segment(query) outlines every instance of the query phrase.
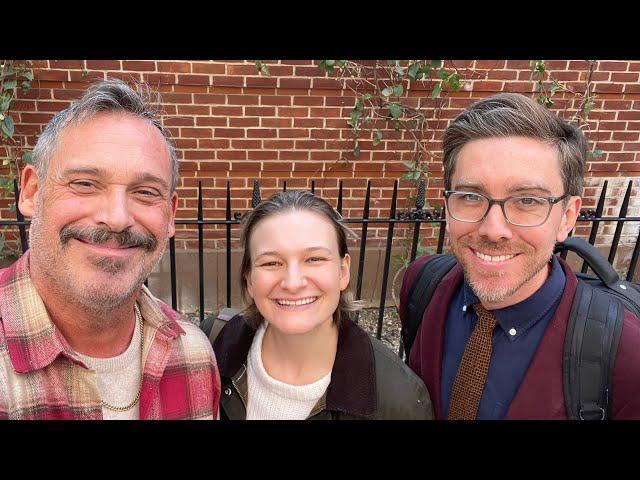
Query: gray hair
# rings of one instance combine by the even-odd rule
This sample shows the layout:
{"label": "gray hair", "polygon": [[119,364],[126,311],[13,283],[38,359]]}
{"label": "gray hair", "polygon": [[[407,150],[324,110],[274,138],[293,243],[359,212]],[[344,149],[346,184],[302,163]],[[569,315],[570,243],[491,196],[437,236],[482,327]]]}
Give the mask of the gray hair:
{"label": "gray hair", "polygon": [[561,173],[565,192],[575,196],[582,196],[584,181],[583,175],[588,147],[587,140],[580,129],[561,119],[537,102],[521,94],[511,93],[501,93],[479,101],[460,114],[448,127],[443,138],[443,147],[444,181],[446,190],[450,188],[458,154],[464,145],[472,140],[496,137],[526,137],[539,139],[556,147],[559,153]]}
{"label": "gray hair", "polygon": [[142,87],[140,93],[121,80],[106,80],[92,85],[81,98],[75,101],[68,108],[57,113],[44,129],[33,150],[33,163],[39,178],[44,178],[47,173],[50,161],[62,132],[69,125],[77,125],[102,113],[117,112],[126,113],[148,121],[159,130],[165,139],[172,168],[171,192],[175,191],[178,179],[178,161],[175,148],[167,132],[158,117],[159,112],[151,106],[159,103],[159,96],[151,92],[148,87]]}
{"label": "gray hair", "polygon": [[[249,304],[243,313],[248,324],[255,329],[262,323],[263,317],[248,294],[247,277],[251,271],[250,239],[255,227],[263,220],[274,215],[294,211],[308,211],[319,215],[331,223],[335,231],[340,258],[344,258],[348,253],[347,236],[355,234],[341,222],[342,216],[327,202],[309,192],[291,190],[275,194],[261,203],[244,217],[242,222],[241,243],[243,250],[243,257],[241,263],[240,281],[242,298]],[[339,328],[346,318],[350,318],[353,312],[362,309],[362,302],[353,299],[353,295],[348,287],[341,292],[337,308],[333,315],[333,321]]]}

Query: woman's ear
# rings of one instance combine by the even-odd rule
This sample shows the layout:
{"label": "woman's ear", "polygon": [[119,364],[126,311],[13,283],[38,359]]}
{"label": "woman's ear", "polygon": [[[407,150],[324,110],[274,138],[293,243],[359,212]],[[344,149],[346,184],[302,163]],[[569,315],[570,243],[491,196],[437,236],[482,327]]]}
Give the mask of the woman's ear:
{"label": "woman's ear", "polygon": [[349,254],[345,254],[345,257],[341,258],[340,275],[340,290],[343,291],[348,287],[350,279],[350,266],[351,260]]}
{"label": "woman's ear", "polygon": [[33,165],[27,165],[22,172],[20,184],[20,193],[18,207],[21,213],[26,217],[33,217],[36,208],[39,191],[39,181],[37,173]]}

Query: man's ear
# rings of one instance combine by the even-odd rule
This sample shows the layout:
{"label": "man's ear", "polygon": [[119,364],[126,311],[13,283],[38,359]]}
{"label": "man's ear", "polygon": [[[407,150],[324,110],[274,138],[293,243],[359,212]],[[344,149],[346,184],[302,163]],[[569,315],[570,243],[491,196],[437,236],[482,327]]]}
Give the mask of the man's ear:
{"label": "man's ear", "polygon": [[39,193],[40,184],[34,165],[27,165],[23,170],[20,183],[20,193],[18,207],[21,213],[26,217],[33,217],[36,206]]}
{"label": "man's ear", "polygon": [[568,201],[561,219],[561,223],[556,236],[556,242],[562,242],[567,238],[569,233],[574,227],[582,205],[582,199],[578,196],[571,196]]}
{"label": "man's ear", "polygon": [[170,202],[170,212],[169,217],[168,234],[168,238],[174,237],[175,232],[175,224],[174,224],[178,201],[178,196],[176,191],[172,195]]}

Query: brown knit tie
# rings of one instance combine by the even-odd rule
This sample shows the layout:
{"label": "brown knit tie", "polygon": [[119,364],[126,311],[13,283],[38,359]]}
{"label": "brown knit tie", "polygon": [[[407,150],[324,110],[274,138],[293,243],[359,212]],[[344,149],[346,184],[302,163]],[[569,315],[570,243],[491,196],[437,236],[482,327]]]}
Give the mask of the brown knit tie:
{"label": "brown knit tie", "polygon": [[456,375],[451,395],[448,419],[471,420],[475,419],[485,383],[492,351],[492,333],[496,325],[496,319],[493,313],[485,309],[480,303],[472,305],[478,316],[478,320],[473,332],[467,344]]}

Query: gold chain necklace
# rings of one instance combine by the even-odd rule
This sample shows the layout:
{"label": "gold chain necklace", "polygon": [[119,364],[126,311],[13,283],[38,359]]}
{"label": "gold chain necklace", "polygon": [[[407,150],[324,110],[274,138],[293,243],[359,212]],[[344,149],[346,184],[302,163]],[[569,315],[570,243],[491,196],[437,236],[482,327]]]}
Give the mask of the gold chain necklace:
{"label": "gold chain necklace", "polygon": [[141,338],[140,342],[141,354],[141,363],[140,382],[137,394],[134,400],[129,405],[122,407],[114,406],[102,400],[102,406],[110,410],[119,412],[123,412],[128,410],[135,406],[138,402],[141,394],[143,373],[142,370],[142,356],[144,339],[143,330],[143,321],[137,302],[134,307],[136,318],[136,322],[139,323],[140,335]]}

